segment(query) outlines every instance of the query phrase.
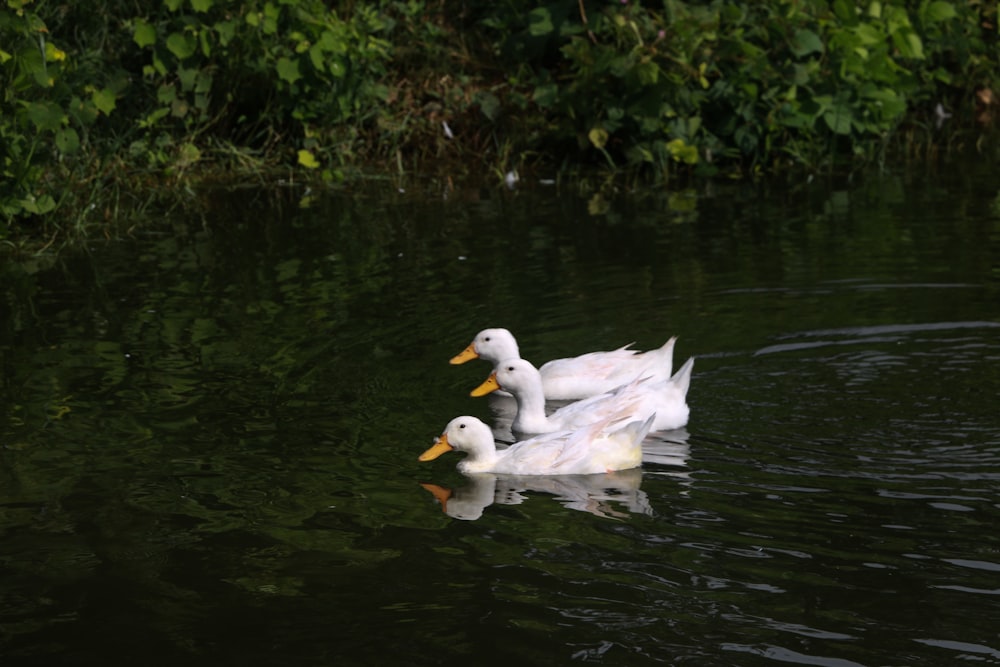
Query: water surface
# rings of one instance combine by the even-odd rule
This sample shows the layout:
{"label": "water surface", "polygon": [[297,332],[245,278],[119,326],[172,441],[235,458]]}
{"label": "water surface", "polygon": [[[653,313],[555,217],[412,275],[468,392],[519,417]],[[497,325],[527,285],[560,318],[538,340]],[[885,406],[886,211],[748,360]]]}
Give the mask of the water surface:
{"label": "water surface", "polygon": [[[988,173],[949,171],[795,188],[716,186],[695,192],[644,192],[593,198],[544,187],[459,193],[330,193],[301,206],[298,192],[235,191],[132,238],[61,256],[53,265],[11,264],[2,270],[0,478],[0,652],[5,664],[353,664],[874,665],[1000,664],[1000,417],[1000,209],[996,179]],[[480,361],[453,368],[446,362],[486,326],[507,326],[519,337],[523,356],[535,362],[630,343],[647,350],[678,334],[675,364],[696,356],[688,428],[651,439],[643,469],[587,478],[465,478],[454,470],[457,454],[422,465],[415,457],[458,414],[491,415],[488,401],[467,396],[490,370]]]}

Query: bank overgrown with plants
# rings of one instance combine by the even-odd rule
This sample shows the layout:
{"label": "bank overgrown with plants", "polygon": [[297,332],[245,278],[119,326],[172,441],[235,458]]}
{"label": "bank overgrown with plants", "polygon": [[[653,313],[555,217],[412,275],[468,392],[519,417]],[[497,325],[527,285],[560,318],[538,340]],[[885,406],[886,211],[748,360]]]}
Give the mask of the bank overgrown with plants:
{"label": "bank overgrown with plants", "polygon": [[588,167],[655,181],[681,176],[744,176],[793,168],[819,169],[883,161],[979,141],[993,125],[1000,74],[996,2],[979,1],[776,0],[768,2],[594,0],[485,3],[421,0],[329,3],[319,0],[165,0],[152,8],[129,0],[64,3],[42,0],[5,0],[0,10],[0,76],[2,80],[0,237],[19,229],[42,233],[76,230],[114,218],[117,205],[165,185],[194,184],[218,178],[283,177],[314,182],[340,182],[362,172],[395,175],[444,171],[455,178],[487,178],[536,169],[565,173]]}

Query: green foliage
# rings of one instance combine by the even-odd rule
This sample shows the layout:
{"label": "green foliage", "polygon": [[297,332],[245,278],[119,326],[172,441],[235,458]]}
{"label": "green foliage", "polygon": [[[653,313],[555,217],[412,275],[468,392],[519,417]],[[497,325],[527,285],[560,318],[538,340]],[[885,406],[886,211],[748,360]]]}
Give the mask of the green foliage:
{"label": "green foliage", "polygon": [[[154,165],[169,162],[174,145],[170,137],[191,137],[210,132],[222,140],[257,149],[292,138],[290,148],[302,164],[313,168],[319,155],[330,163],[342,159],[350,150],[356,127],[372,121],[386,95],[385,78],[391,45],[381,36],[386,26],[375,7],[358,6],[346,19],[319,0],[238,2],[230,0],[167,1],[157,14],[136,18],[132,23],[133,40],[145,57],[141,78],[154,102],[138,122],[149,132],[133,148],[134,155],[142,155]],[[303,163],[302,149],[310,155]]]}
{"label": "green foliage", "polygon": [[104,0],[97,11],[94,7],[33,5],[31,0],[7,0],[0,12],[0,76],[4,92],[0,122],[0,154],[4,178],[0,188],[0,214],[9,223],[53,212],[63,200],[87,211],[88,195],[98,190],[105,159],[133,169],[152,169],[176,177],[203,161],[210,150],[220,145],[237,146],[236,153],[277,154],[279,160],[321,170],[322,178],[337,178],[336,166],[348,160],[364,126],[375,121],[388,92],[384,82],[392,48],[383,35],[387,26],[377,7],[360,5],[343,16],[319,0],[280,0],[245,3],[232,0],[168,0],[146,13],[124,0]]}
{"label": "green foliage", "polygon": [[5,235],[16,221],[61,227],[85,224],[96,209],[114,217],[106,198],[126,185],[186,181],[199,169],[296,170],[312,180],[336,181],[361,164],[405,172],[443,161],[451,175],[503,173],[535,161],[663,176],[678,173],[743,175],[796,164],[818,169],[842,162],[882,160],[894,143],[917,132],[938,141],[935,108],[953,113],[955,128],[982,128],[995,118],[1000,75],[995,3],[930,0],[904,4],[869,0],[774,0],[767,2],[601,0],[485,3],[454,3],[424,0],[330,3],[319,0],[167,0],[147,5],[126,0],[58,4],[33,0],[0,1],[0,162],[0,211]]}
{"label": "green foliage", "polygon": [[813,168],[842,156],[866,159],[877,157],[905,119],[928,118],[935,103],[968,104],[972,86],[998,80],[994,24],[992,38],[980,4],[925,0],[908,8],[867,0],[747,2],[686,2],[667,0],[656,6],[625,0],[613,3],[545,3],[531,9],[531,3],[508,3],[509,15],[489,22],[490,27],[507,26],[497,37],[507,58],[523,60],[518,80],[531,87],[531,100],[548,116],[546,139],[552,151],[596,152],[602,161],[631,165],[654,164],[665,171],[683,164],[709,174],[716,170],[707,162],[759,169],[789,158]]}
{"label": "green foliage", "polygon": [[[70,174],[73,161],[86,158],[90,151],[89,132],[101,117],[111,113],[124,84],[118,72],[111,70],[98,75],[88,69],[88,63],[70,57],[62,40],[51,34],[44,19],[32,11],[31,0],[7,0],[6,7],[0,9],[0,85],[4,93],[0,101],[0,160],[2,164],[0,183],[0,216],[8,220],[19,217],[45,214],[54,210],[63,194],[63,181]],[[0,238],[7,229],[0,228]]]}

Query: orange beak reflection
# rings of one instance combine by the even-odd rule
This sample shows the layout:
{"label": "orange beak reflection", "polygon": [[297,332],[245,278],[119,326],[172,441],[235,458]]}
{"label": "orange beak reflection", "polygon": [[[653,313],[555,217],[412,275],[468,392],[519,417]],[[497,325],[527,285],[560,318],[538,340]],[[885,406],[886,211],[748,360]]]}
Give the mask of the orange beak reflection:
{"label": "orange beak reflection", "polygon": [[452,496],[452,492],[450,489],[433,484],[427,483],[420,483],[421,487],[430,492],[440,505],[445,514],[447,511],[447,501]]}

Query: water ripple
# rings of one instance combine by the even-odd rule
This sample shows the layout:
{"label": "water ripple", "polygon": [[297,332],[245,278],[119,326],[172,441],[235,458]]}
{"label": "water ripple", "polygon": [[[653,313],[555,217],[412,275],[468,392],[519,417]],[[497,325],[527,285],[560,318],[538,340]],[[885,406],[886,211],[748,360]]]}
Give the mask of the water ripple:
{"label": "water ripple", "polygon": [[1000,651],[984,645],[949,640],[935,639],[921,639],[915,638],[913,641],[926,645],[950,650],[962,654],[959,658],[962,659],[979,661],[980,657],[972,657],[986,655],[995,658],[1000,659]]}
{"label": "water ripple", "polygon": [[720,646],[722,650],[753,654],[779,662],[803,665],[815,665],[823,667],[868,667],[861,663],[839,658],[811,655],[798,652],[779,646],[758,646],[746,644],[726,643]]}

